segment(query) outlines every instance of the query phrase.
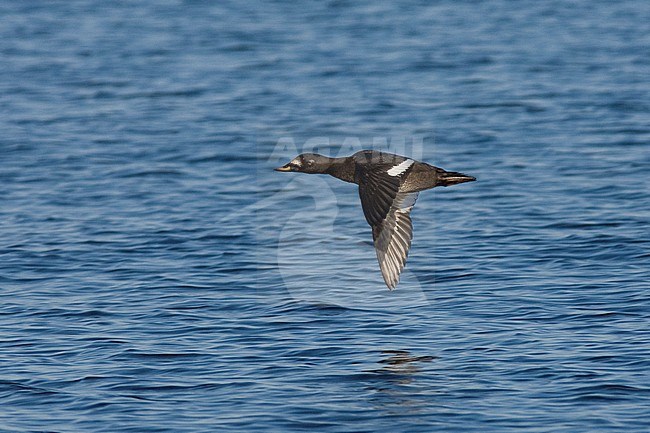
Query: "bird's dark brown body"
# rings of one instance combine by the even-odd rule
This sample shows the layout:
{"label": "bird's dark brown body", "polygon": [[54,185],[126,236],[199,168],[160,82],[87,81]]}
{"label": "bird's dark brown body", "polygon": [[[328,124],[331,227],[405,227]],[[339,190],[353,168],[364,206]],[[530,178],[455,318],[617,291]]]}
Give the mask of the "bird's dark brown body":
{"label": "bird's dark brown body", "polygon": [[474,177],[455,172],[450,172],[437,167],[402,156],[371,150],[362,150],[349,157],[332,158],[316,154],[301,154],[285,165],[276,169],[278,171],[293,171],[316,174],[328,174],[344,181],[359,184],[359,192],[365,217],[372,228],[375,247],[382,274],[389,289],[393,289],[397,284],[411,244],[412,228],[410,213],[420,191],[440,186],[448,186],[460,183],[475,181]]}

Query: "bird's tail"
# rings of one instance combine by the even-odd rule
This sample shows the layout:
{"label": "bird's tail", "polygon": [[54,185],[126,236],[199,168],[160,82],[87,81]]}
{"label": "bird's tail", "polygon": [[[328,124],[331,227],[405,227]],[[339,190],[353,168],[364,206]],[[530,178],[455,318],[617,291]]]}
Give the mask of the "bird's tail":
{"label": "bird's tail", "polygon": [[470,176],[457,172],[451,172],[440,169],[437,173],[437,181],[436,186],[445,186],[445,187],[461,183],[475,181],[477,178]]}

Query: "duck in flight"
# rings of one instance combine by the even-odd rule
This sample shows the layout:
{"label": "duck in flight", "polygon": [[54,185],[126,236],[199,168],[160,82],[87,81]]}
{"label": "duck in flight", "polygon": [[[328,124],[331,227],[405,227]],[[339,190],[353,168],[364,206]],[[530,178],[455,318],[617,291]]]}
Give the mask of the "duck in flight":
{"label": "duck in flight", "polygon": [[391,290],[397,286],[400,274],[404,267],[411,244],[412,236],[412,225],[410,214],[420,191],[440,186],[447,186],[476,180],[475,178],[461,173],[446,171],[440,168],[402,156],[373,150],[362,150],[348,157],[333,158],[311,153],[300,154],[284,166],[274,169],[283,172],[299,172],[313,174],[328,174],[344,181],[357,184],[365,218],[372,229],[374,244],[380,268],[387,287]]}

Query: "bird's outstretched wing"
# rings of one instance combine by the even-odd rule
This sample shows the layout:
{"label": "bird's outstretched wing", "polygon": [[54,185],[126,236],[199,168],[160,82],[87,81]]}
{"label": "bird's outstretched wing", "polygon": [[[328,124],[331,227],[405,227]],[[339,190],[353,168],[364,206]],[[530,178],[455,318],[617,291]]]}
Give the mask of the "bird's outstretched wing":
{"label": "bird's outstretched wing", "polygon": [[372,228],[375,248],[383,279],[390,290],[394,289],[399,281],[399,276],[405,265],[411,244],[412,236],[412,224],[410,216],[410,212],[418,196],[418,192],[412,193],[398,193],[386,217],[382,222]]}
{"label": "bird's outstretched wing", "polygon": [[368,223],[373,227],[383,221],[394,201],[403,180],[414,164],[414,160],[401,156],[375,151],[361,151],[354,154],[355,168],[355,179],[359,186],[359,192],[365,217]]}
{"label": "bird's outstretched wing", "polygon": [[389,289],[394,289],[399,281],[399,276],[404,267],[411,243],[412,235],[412,225],[410,217],[410,212],[416,201],[419,193],[402,193],[398,191],[402,181],[415,161],[405,158],[388,163],[380,164],[374,163],[371,168],[357,165],[356,175],[359,185],[359,193],[365,217],[372,228],[374,243],[381,271],[385,282]]}

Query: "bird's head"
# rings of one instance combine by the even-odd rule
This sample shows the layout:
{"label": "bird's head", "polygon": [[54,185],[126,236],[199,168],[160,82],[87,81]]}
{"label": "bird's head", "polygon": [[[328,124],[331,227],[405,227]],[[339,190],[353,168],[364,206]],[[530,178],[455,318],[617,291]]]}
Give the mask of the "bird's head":
{"label": "bird's head", "polygon": [[299,155],[283,166],[274,169],[275,171],[288,172],[319,173],[325,173],[331,164],[332,158],[317,154],[309,153],[305,153]]}

